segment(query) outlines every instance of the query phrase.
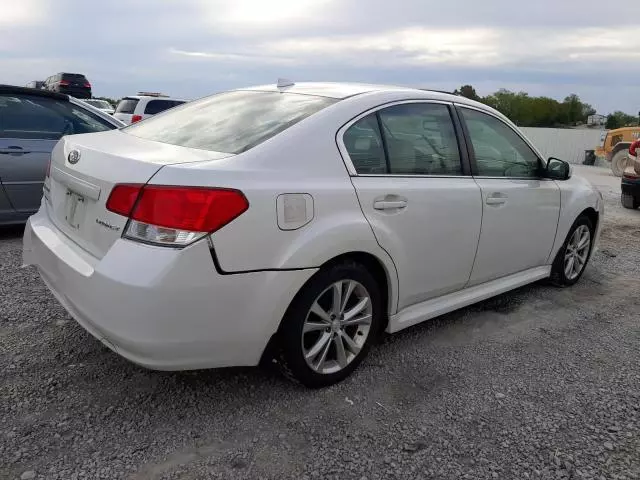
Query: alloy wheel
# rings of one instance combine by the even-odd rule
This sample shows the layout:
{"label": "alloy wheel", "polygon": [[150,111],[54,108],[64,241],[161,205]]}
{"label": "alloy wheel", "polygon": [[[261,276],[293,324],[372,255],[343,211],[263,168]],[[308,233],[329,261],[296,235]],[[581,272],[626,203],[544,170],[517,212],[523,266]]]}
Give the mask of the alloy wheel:
{"label": "alloy wheel", "polygon": [[365,344],[371,329],[373,311],[371,297],[366,288],[359,282],[352,280],[341,280],[332,284],[316,298],[307,314],[303,327],[302,336],[302,347],[305,360],[308,366],[314,371],[321,374],[329,374],[337,372],[343,369],[356,358]]}
{"label": "alloy wheel", "polygon": [[580,225],[576,229],[567,245],[564,262],[564,271],[565,275],[568,280],[573,280],[579,276],[586,265],[590,249],[591,239],[591,233],[589,229],[586,225]]}

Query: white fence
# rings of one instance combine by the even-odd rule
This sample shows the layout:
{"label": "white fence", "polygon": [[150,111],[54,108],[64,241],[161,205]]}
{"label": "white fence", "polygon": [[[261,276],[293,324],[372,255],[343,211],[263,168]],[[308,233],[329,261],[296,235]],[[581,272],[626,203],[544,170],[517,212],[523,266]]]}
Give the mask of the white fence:
{"label": "white fence", "polygon": [[521,127],[522,131],[546,158],[552,156],[576,164],[582,164],[585,158],[585,150],[595,150],[597,146],[601,144],[601,136],[604,130],[596,129],[569,129],[549,128]]}

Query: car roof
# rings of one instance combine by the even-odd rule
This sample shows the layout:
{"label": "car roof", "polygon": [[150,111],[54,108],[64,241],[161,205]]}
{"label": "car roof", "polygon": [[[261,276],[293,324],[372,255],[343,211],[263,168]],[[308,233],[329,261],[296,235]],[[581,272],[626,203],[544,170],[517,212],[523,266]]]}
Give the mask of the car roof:
{"label": "car roof", "polygon": [[282,92],[286,92],[327,97],[337,99],[343,99],[361,94],[370,93],[399,92],[404,91],[418,98],[426,97],[431,98],[436,98],[449,101],[459,101],[464,98],[452,93],[435,90],[389,85],[358,83],[318,82],[299,82],[278,88],[277,84],[264,85],[238,89],[242,90]]}
{"label": "car roof", "polygon": [[68,101],[69,97],[68,95],[41,89],[36,89],[27,87],[23,87],[10,85],[0,84],[0,94],[15,94],[30,95],[53,98]]}
{"label": "car roof", "polygon": [[122,100],[129,99],[136,99],[140,100],[144,99],[161,100],[165,100],[178,101],[187,102],[187,100],[179,98],[169,97],[165,96],[143,95],[128,95],[124,97],[123,96]]}

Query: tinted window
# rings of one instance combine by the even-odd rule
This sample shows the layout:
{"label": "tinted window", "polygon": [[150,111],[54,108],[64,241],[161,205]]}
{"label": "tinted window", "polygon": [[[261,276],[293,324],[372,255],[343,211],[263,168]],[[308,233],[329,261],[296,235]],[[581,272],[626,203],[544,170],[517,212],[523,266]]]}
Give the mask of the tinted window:
{"label": "tinted window", "polygon": [[144,113],[146,114],[153,115],[169,109],[175,106],[185,103],[181,101],[169,100],[151,100],[146,105]]}
{"label": "tinted window", "polygon": [[139,100],[135,99],[130,99],[126,98],[121,100],[116,108],[115,113],[129,114],[133,114],[137,105]]}
{"label": "tinted window", "polygon": [[64,73],[62,75],[62,79],[66,80],[75,81],[84,81],[86,77],[82,74]]}
{"label": "tinted window", "polygon": [[343,136],[343,141],[348,152],[351,160],[358,174],[382,174],[387,173],[387,167],[378,123],[376,114],[370,114],[359,120],[347,129]]}
{"label": "tinted window", "polygon": [[387,146],[391,174],[446,175],[462,175],[462,170],[456,135],[448,107],[441,104],[416,103],[397,105],[386,108],[379,112],[383,133]]}
{"label": "tinted window", "polygon": [[540,161],[538,157],[522,138],[518,135],[507,124],[492,116],[478,111],[462,108],[462,113],[467,125],[475,156],[479,176],[506,177],[537,177],[540,172]]}
{"label": "tinted window", "polygon": [[65,135],[96,132],[114,129],[115,127],[106,121],[83,108],[69,102],[49,98],[24,95],[0,95],[0,137],[7,138],[48,139],[56,140]]}
{"label": "tinted window", "polygon": [[273,92],[235,91],[216,95],[185,104],[180,107],[165,114],[150,118],[138,124],[134,124],[121,130],[130,134],[151,140],[189,147],[228,153],[241,153],[274,136],[307,117],[336,102],[335,99],[307,95]]}

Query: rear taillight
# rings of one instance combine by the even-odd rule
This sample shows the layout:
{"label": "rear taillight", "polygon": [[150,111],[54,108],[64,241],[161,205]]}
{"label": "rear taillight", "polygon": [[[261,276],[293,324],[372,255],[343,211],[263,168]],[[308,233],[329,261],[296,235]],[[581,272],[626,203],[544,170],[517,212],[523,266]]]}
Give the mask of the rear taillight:
{"label": "rear taillight", "polygon": [[143,119],[141,115],[134,114],[131,119],[131,123],[135,123]]}
{"label": "rear taillight", "polygon": [[60,86],[67,86],[69,85],[69,81],[63,80],[62,80],[59,82]]}
{"label": "rear taillight", "polygon": [[50,177],[51,163],[51,158],[50,156],[47,163],[46,172],[46,178],[48,178]]}
{"label": "rear taillight", "polygon": [[168,246],[184,246],[218,230],[238,217],[248,209],[249,204],[242,192],[236,190],[215,188],[121,184],[114,187],[106,204],[107,210],[130,218],[123,236],[132,240]]}
{"label": "rear taillight", "polygon": [[629,171],[625,171],[623,174],[623,178],[636,181],[636,180],[640,180],[640,175],[634,172]]}
{"label": "rear taillight", "polygon": [[89,82],[85,82],[84,85],[84,87],[89,88],[91,88],[91,84]]}

